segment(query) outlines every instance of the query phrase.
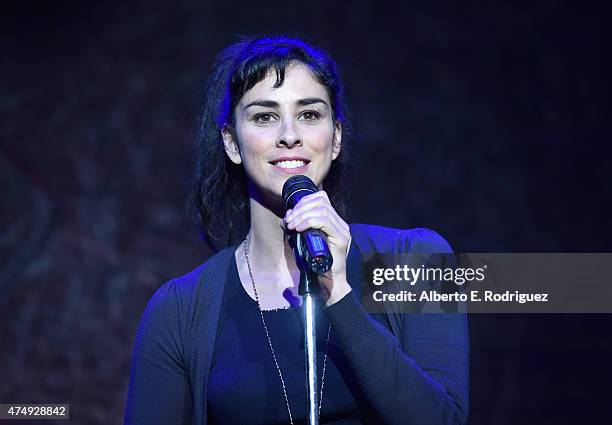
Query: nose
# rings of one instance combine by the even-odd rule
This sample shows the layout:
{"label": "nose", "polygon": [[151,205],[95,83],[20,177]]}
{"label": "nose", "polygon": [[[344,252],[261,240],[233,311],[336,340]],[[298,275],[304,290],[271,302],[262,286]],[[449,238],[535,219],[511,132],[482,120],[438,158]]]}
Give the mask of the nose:
{"label": "nose", "polygon": [[277,146],[280,147],[284,145],[289,148],[291,148],[296,145],[301,145],[302,143],[294,124],[291,120],[287,120],[283,123],[279,137],[277,142]]}

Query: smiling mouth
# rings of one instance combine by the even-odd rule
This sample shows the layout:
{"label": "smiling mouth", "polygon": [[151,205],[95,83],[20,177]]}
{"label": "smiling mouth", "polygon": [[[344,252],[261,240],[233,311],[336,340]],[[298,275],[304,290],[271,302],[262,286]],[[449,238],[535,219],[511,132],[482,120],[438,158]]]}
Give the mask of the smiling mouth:
{"label": "smiling mouth", "polygon": [[275,166],[284,170],[295,170],[300,169],[306,166],[310,161],[298,159],[294,159],[296,160],[288,160],[272,161],[271,164]]}

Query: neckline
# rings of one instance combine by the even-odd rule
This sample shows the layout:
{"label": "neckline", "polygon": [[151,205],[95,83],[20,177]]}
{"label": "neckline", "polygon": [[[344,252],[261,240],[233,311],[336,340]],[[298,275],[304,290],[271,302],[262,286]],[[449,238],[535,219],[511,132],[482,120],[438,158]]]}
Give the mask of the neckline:
{"label": "neckline", "polygon": [[[246,290],[240,277],[235,255],[236,251],[235,249],[232,260],[232,272],[234,275],[232,279],[233,283],[240,294],[240,298],[241,298],[251,305],[257,309],[257,301],[253,298],[250,295]],[[294,307],[288,306],[283,308],[265,309],[261,311],[268,313],[268,312],[289,311],[294,310],[302,306],[296,306]],[[237,249],[242,249],[242,244],[239,244]]]}
{"label": "neckline", "polygon": [[[239,249],[243,249],[243,243],[238,243],[232,253],[231,266],[232,271],[234,274],[234,278],[232,279],[238,287],[237,289],[241,293],[240,297],[244,299],[248,303],[256,307],[257,309],[257,301],[253,298],[250,295],[246,290],[241,279],[236,259],[236,253]],[[354,238],[351,238],[348,254],[346,259],[347,271],[347,276],[349,275],[350,259],[355,253],[356,245],[354,242]],[[291,311],[301,307],[301,305],[297,306],[288,306],[283,308],[267,309],[261,311],[265,312]]]}

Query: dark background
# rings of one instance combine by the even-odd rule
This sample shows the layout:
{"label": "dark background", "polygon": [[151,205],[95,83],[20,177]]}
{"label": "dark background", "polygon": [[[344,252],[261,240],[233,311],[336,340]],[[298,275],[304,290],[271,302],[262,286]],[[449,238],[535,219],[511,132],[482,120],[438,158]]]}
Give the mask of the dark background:
{"label": "dark background", "polygon": [[[341,66],[353,115],[362,142],[352,149],[357,162],[350,220],[399,227],[429,227],[443,234],[459,252],[609,252],[612,223],[609,216],[611,155],[610,12],[603,2],[510,1],[397,3],[373,2],[336,3],[317,1],[300,2],[44,2],[24,2],[2,5],[0,103],[0,178],[2,193],[0,220],[0,402],[70,402],[73,424],[122,423],[133,337],[142,311],[153,291],[170,278],[189,271],[211,255],[183,210],[191,163],[191,143],[202,98],[202,86],[215,54],[240,34],[285,33],[302,36],[329,51]],[[594,420],[609,421],[612,342],[612,318],[608,315],[559,315],[477,315],[471,317],[471,424],[574,424]]]}

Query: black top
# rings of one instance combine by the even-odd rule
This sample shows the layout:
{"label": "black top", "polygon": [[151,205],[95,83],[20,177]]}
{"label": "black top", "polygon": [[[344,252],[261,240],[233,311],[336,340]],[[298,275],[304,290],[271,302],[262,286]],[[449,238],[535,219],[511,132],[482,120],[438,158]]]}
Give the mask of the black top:
{"label": "black top", "polygon": [[[257,304],[242,287],[234,257],[230,269],[223,298],[209,381],[208,406],[210,424],[289,424],[289,416],[280,378],[273,358]],[[305,372],[303,334],[303,307],[263,311],[269,334],[284,381],[294,423],[304,423],[306,416]],[[349,425],[359,423],[356,401],[340,374],[339,369],[346,368],[346,360],[341,351],[332,345],[328,345],[320,423]],[[317,299],[317,357],[320,389],[329,323]]]}

